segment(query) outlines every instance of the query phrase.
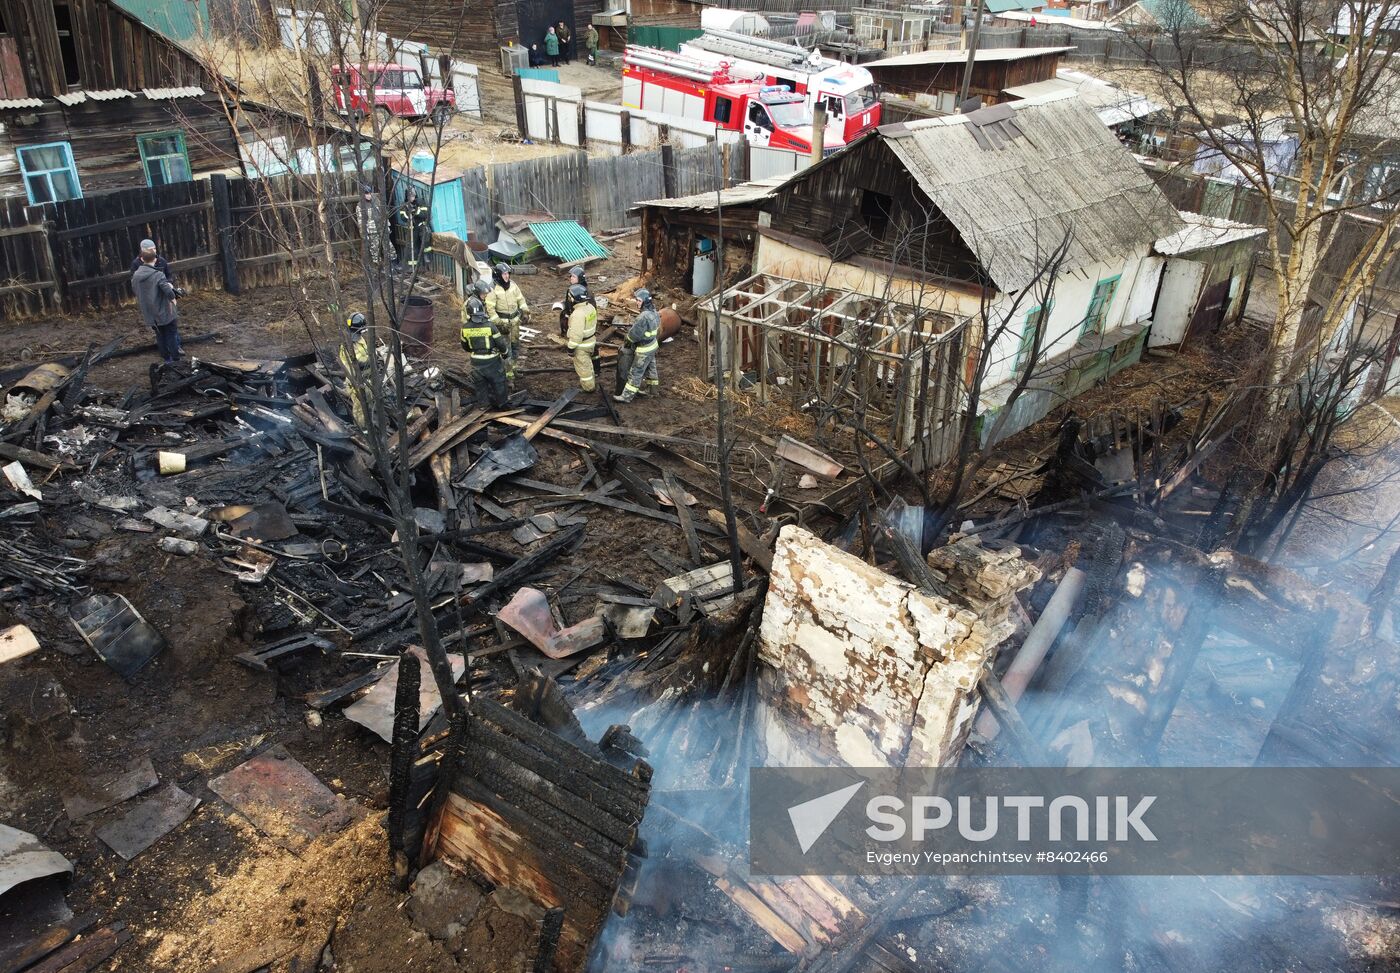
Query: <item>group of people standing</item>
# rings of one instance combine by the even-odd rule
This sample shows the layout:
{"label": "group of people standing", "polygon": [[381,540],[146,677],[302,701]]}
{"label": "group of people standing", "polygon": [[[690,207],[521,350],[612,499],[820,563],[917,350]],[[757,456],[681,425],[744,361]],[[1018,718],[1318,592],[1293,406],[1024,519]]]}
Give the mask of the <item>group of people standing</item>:
{"label": "group of people standing", "polygon": [[[529,322],[530,307],[518,285],[511,280],[509,264],[499,263],[494,269],[491,283],[479,279],[463,307],[461,344],[472,360],[473,381],[478,403],[499,409],[505,404],[515,377],[515,363],[518,357],[521,325]],[[598,309],[581,265],[570,269],[568,287],[561,306],[559,322],[582,391],[591,392],[597,388],[596,364]],[[627,403],[659,384],[656,358],[659,347],[660,318],[650,293],[643,287],[634,293],[643,310],[625,337],[635,356],[625,386],[615,399]]]}
{"label": "group of people standing", "polygon": [[[572,63],[576,55],[573,32],[563,20],[554,26],[548,28],[542,41],[544,58],[553,66]],[[586,53],[586,62],[590,65],[596,64],[596,57],[599,46],[599,34],[595,26],[590,23],[584,34],[584,41]],[[531,47],[537,58],[539,57],[539,44]]]}

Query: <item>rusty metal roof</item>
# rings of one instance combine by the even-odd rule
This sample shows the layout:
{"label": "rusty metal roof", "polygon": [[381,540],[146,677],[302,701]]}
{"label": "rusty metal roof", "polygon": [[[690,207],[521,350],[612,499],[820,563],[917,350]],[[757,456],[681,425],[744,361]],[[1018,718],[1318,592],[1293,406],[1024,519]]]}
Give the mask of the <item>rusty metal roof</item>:
{"label": "rusty metal roof", "polygon": [[1078,97],[1068,93],[997,106],[971,113],[913,122],[883,139],[936,206],[951,221],[1000,289],[1013,292],[1029,284],[1067,232],[1071,238],[1062,269],[1070,270],[1102,262],[1119,263],[1134,249],[1147,246],[1183,228],[1176,210],[1117,138]]}

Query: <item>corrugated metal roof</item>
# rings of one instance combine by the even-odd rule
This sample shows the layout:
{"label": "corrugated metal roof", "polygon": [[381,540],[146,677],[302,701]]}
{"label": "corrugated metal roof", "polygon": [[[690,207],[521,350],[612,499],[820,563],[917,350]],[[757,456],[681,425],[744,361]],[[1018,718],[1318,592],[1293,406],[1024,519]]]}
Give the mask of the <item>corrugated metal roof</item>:
{"label": "corrugated metal roof", "polygon": [[[969,52],[965,49],[940,49],[899,55],[862,64],[867,69],[873,68],[917,66],[966,62]],[[1075,50],[1075,47],[1059,47],[1027,48],[979,48],[976,52],[976,63],[1018,60]]]}
{"label": "corrugated metal roof", "polygon": [[1179,255],[1211,249],[1266,234],[1264,227],[1240,223],[1224,218],[1208,216],[1181,210],[1178,214],[1186,225],[1180,230],[1155,242],[1154,249],[1157,253],[1168,256]]}
{"label": "corrugated metal roof", "polygon": [[115,5],[140,21],[148,28],[176,42],[187,43],[208,32],[210,18],[207,0],[111,0]]}
{"label": "corrugated metal roof", "polygon": [[[763,180],[745,183],[720,191],[719,202],[724,206],[745,205],[765,201],[773,196],[778,188],[791,178],[791,174],[784,174]],[[628,209],[634,211],[643,207],[654,207],[708,211],[717,208],[716,192],[706,192],[683,197],[658,199],[638,202]]]}
{"label": "corrugated metal roof", "polygon": [[[908,123],[903,130],[886,135],[885,141],[937,207],[949,218],[1001,290],[1019,291],[1033,280],[1048,255],[1068,233],[1071,237],[1063,269],[1074,269],[1100,262],[1119,262],[1131,250],[1177,232],[1182,225],[1175,209],[1120,142],[1079,98],[1066,94],[996,106],[973,113]],[[1018,136],[994,138],[986,148],[973,131],[984,113],[1009,115],[998,127],[1014,123]]]}
{"label": "corrugated metal roof", "polygon": [[0,100],[0,110],[16,110],[30,108],[37,108],[43,106],[43,100],[36,98],[22,98],[18,99],[12,99]]}
{"label": "corrugated metal roof", "polygon": [[71,107],[81,104],[90,99],[97,101],[108,101],[136,97],[133,93],[125,89],[110,89],[94,91],[72,91],[62,94],[56,95],[55,99],[66,106]]}
{"label": "corrugated metal roof", "polygon": [[149,99],[155,100],[164,99],[172,99],[201,96],[205,93],[202,88],[194,86],[186,87],[162,88],[143,88],[142,93]]}
{"label": "corrugated metal roof", "polygon": [[591,257],[599,258],[608,256],[608,251],[600,244],[576,221],[557,221],[529,224],[529,229],[535,236],[547,254],[563,262],[580,261]]}
{"label": "corrugated metal roof", "polygon": [[1140,93],[1081,72],[1060,69],[1056,78],[1002,89],[1004,93],[1018,99],[1030,99],[1071,90],[1094,110],[1103,124],[1110,127],[1160,111],[1162,107]]}

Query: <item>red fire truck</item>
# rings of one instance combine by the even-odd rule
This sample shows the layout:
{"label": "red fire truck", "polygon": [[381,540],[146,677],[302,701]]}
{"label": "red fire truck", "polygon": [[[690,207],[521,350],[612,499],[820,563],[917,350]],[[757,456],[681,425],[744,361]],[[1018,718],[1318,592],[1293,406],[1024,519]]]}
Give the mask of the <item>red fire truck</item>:
{"label": "red fire truck", "polygon": [[[746,139],[756,145],[808,154],[812,145],[812,117],[806,98],[782,86],[766,84],[756,71],[752,77],[732,73],[726,64],[715,66],[659,49],[629,46],[624,53],[622,106],[668,114],[698,121],[709,121],[724,129],[744,132]],[[827,132],[823,148],[833,150],[843,145],[839,133]]]}
{"label": "red fire truck", "polygon": [[839,134],[841,144],[848,144],[880,124],[881,108],[873,77],[867,68],[837,61],[801,47],[724,30],[708,29],[701,35],[683,43],[677,56],[711,65],[727,63],[731,72],[741,71],[753,74],[769,85],[787,85],[793,92],[803,95],[812,111],[820,104],[826,111],[828,132]]}
{"label": "red fire truck", "polygon": [[385,122],[390,117],[418,119],[430,116],[439,124],[445,122],[455,108],[455,94],[451,89],[425,86],[419,69],[397,63],[365,63],[344,65],[331,74],[336,111],[358,122],[371,111],[382,114]]}

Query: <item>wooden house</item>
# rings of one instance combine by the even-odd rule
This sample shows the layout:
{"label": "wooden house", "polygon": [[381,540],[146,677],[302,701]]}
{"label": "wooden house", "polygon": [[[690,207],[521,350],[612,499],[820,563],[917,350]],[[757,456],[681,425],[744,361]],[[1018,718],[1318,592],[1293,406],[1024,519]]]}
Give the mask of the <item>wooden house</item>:
{"label": "wooden house", "polygon": [[[884,91],[910,97],[925,96],[938,111],[950,113],[958,109],[957,101],[968,57],[967,49],[936,49],[898,55],[864,64]],[[989,48],[976,50],[969,97],[980,97],[984,106],[1012,100],[1006,89],[1054,79],[1062,58],[1072,47],[1044,48]]]}
{"label": "wooden house", "polygon": [[[214,172],[261,175],[292,171],[311,163],[306,121],[283,110],[242,100],[234,109],[237,131],[219,91],[223,87],[180,40],[161,31],[180,31],[179,20],[155,0],[6,0],[0,22],[0,197],[24,197],[32,204],[63,201],[117,189],[178,183]],[[333,141],[333,130],[327,127],[317,142]],[[198,25],[187,16],[186,32]]]}
{"label": "wooden house", "polygon": [[[1175,208],[1093,110],[1070,91],[961,114],[885,127],[782,182],[733,191],[724,216],[726,251],[742,246],[739,233],[755,237],[749,270],[768,279],[838,289],[959,321],[972,321],[984,336],[971,344],[987,355],[982,403],[991,416],[1010,400],[1013,414],[997,427],[999,436],[1011,435],[1103,378],[1137,360],[1144,348],[1164,263],[1153,245],[1183,226]],[[674,235],[704,237],[717,222],[696,196],[681,209],[662,201],[642,205],[644,259],[664,266],[676,249]],[[1029,370],[1035,381],[1022,395],[1010,394]]]}

